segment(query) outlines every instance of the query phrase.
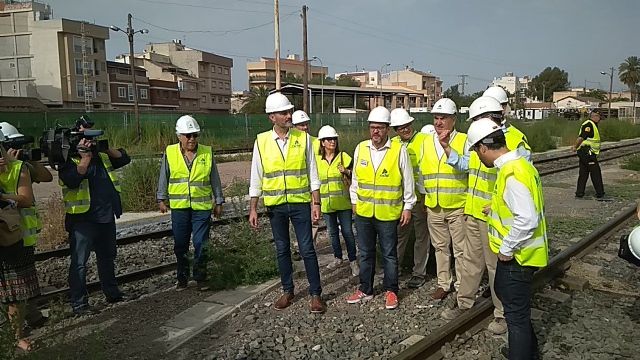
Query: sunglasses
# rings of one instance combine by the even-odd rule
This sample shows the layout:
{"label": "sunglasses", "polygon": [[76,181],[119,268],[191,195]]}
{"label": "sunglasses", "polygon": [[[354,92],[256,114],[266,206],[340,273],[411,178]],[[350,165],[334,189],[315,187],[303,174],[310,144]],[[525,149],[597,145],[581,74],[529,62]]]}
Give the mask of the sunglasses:
{"label": "sunglasses", "polygon": [[194,138],[198,138],[199,134],[197,133],[190,133],[188,134],[180,134],[183,136],[187,138],[188,139]]}
{"label": "sunglasses", "polygon": [[329,141],[336,142],[337,140],[337,138],[333,137],[329,138],[324,138],[323,141]]}

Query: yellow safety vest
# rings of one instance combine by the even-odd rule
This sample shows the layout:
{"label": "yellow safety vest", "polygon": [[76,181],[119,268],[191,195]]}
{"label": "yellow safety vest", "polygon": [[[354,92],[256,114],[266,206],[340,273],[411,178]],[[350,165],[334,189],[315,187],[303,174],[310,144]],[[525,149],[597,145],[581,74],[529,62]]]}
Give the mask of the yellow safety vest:
{"label": "yellow safety vest", "polygon": [[344,152],[341,152],[333,158],[331,164],[320,156],[316,156],[316,160],[318,168],[318,172],[321,183],[320,189],[321,205],[321,211],[324,213],[332,213],[339,210],[346,210],[351,208],[349,189],[345,187],[342,179],[343,177],[337,166],[342,164],[346,168],[351,162],[352,158]]}
{"label": "yellow safety vest", "polygon": [[169,204],[171,209],[211,210],[213,208],[212,195],[212,189],[210,179],[213,155],[211,147],[206,145],[198,144],[196,154],[192,162],[191,170],[187,166],[179,143],[167,146],[166,151],[166,157],[169,168],[168,193],[169,199]]}
{"label": "yellow safety vest", "polygon": [[529,240],[514,252],[514,257],[521,266],[545,267],[548,262],[548,245],[546,231],[546,221],[544,215],[544,202],[541,181],[538,172],[533,165],[522,157],[508,162],[499,170],[491,203],[491,215],[488,221],[490,248],[494,253],[498,254],[504,238],[509,232],[513,223],[513,214],[504,201],[503,196],[507,179],[512,176],[518,181],[525,185],[532,195],[539,220],[538,226]]}
{"label": "yellow safety vest", "polygon": [[[446,163],[447,159],[446,153],[439,159],[434,141],[434,135],[428,135],[424,141],[423,159],[420,164],[420,169],[423,179],[426,192],[425,199],[425,205],[430,208],[434,208],[438,206],[442,208],[453,209],[464,208],[468,183],[468,177],[466,172],[461,172]],[[463,154],[463,152],[467,137],[466,134],[457,132],[449,145],[459,154]]]}
{"label": "yellow safety vest", "polygon": [[406,145],[407,150],[411,163],[413,171],[414,181],[417,184],[420,172],[420,165],[423,155],[423,145],[425,138],[426,140],[427,135],[423,133],[414,131],[413,136],[406,143],[401,139],[399,135],[392,138],[392,141],[396,141],[402,144]]}
{"label": "yellow safety vest", "polygon": [[582,124],[579,135],[580,135],[582,127],[587,124],[591,124],[594,133],[592,138],[584,139],[582,143],[580,144],[579,148],[585,146],[589,146],[594,154],[599,154],[601,146],[600,140],[600,136],[599,131],[597,125],[592,120],[588,119]]}
{"label": "yellow safety vest", "polygon": [[[59,179],[59,183],[62,187],[63,200],[65,205],[65,211],[69,214],[79,214],[87,212],[90,207],[90,196],[89,181],[85,178],[81,182],[78,188],[74,189],[69,188]],[[100,152],[99,155],[111,181],[113,184],[116,191],[120,193],[121,189],[118,177],[113,168],[108,155]],[[76,165],[80,163],[80,159],[74,158],[70,158]]]}
{"label": "yellow safety vest", "polygon": [[[472,151],[470,155],[469,164],[468,188],[465,206],[465,214],[472,216],[478,220],[487,221],[487,216],[482,211],[486,205],[490,204],[496,178],[497,171],[496,168],[487,168],[480,160],[476,152]],[[531,149],[527,142],[526,136],[517,129],[510,125],[505,135],[507,147],[510,151],[515,150],[521,146],[528,150]]]}
{"label": "yellow safety vest", "polygon": [[285,160],[277,142],[273,139],[272,130],[257,135],[257,144],[261,159],[263,169],[262,188],[263,197],[265,206],[273,206],[288,203],[307,203],[311,202],[310,185],[306,159],[307,153],[307,133],[294,129],[290,129],[287,144],[287,155]]}
{"label": "yellow safety vest", "polygon": [[[21,217],[21,225],[23,232],[23,246],[34,246],[37,242],[37,234],[42,227],[35,204],[28,208],[20,208],[19,210]],[[7,165],[7,171],[0,173],[0,184],[4,192],[8,194],[17,195],[20,176],[23,164],[23,162],[18,160],[12,161]]]}
{"label": "yellow safety vest", "polygon": [[317,156],[318,155],[320,155],[320,140],[316,137],[310,136],[312,145],[313,154]]}
{"label": "yellow safety vest", "polygon": [[360,216],[369,218],[373,217],[378,220],[385,221],[391,221],[398,220],[401,216],[403,205],[403,195],[402,174],[400,170],[399,158],[402,147],[400,143],[392,141],[384,156],[383,160],[375,171],[371,159],[370,140],[361,142],[358,146],[358,158],[353,166],[358,184],[357,191],[356,213]]}

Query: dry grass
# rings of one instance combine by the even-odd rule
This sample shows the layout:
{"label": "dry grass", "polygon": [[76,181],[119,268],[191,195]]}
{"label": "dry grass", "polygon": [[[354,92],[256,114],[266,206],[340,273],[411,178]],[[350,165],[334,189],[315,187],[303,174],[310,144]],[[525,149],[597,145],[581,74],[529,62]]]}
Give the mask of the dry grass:
{"label": "dry grass", "polygon": [[47,201],[45,207],[41,207],[40,210],[45,210],[40,212],[42,224],[42,231],[40,232],[37,246],[39,250],[49,250],[57,248],[67,243],[68,235],[64,227],[65,211],[63,201],[59,196],[51,196]]}

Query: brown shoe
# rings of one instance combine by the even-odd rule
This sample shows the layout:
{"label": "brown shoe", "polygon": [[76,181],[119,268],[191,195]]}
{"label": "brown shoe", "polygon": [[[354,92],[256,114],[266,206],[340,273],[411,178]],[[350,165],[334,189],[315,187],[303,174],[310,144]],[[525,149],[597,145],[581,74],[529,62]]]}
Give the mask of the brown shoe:
{"label": "brown shoe", "polygon": [[277,310],[282,310],[290,306],[294,297],[293,293],[284,292],[280,297],[274,304],[274,308]]}
{"label": "brown shoe", "polygon": [[433,300],[442,300],[442,299],[446,298],[449,293],[442,288],[440,287],[437,288],[437,289],[431,296]]}
{"label": "brown shoe", "polygon": [[324,313],[326,310],[326,304],[319,295],[313,295],[311,298],[310,305],[310,309],[311,313],[320,314]]}

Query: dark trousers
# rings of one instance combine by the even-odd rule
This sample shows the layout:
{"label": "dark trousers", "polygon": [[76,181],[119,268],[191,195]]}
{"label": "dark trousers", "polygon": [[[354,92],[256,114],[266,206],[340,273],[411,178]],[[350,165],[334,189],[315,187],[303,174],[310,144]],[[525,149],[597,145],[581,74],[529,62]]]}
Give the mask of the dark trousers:
{"label": "dark trousers", "polygon": [[74,310],[78,310],[88,306],[88,295],[86,287],[86,276],[87,270],[86,266],[91,250],[95,250],[96,256],[98,273],[103,293],[107,299],[116,299],[122,296],[116,281],[114,261],[117,253],[116,240],[116,229],[115,222],[107,223],[100,223],[80,222],[69,225],[69,234],[71,255],[69,273],[70,300]]}
{"label": "dark trousers", "polygon": [[494,287],[497,296],[503,304],[505,318],[508,327],[509,355],[509,360],[523,360],[536,359],[538,356],[538,342],[531,323],[531,286],[534,274],[537,268],[524,266],[519,265],[515,259],[507,262],[497,261]]}
{"label": "dark trousers", "polygon": [[[340,210],[330,213],[326,213],[323,215],[326,223],[328,232],[330,236],[332,246],[334,253],[334,257],[337,258],[342,259],[343,254],[339,234],[340,230],[341,230],[345,243],[349,261],[351,262],[357,260],[356,255],[355,237],[353,231],[352,209],[348,209],[346,210]],[[340,227],[337,225],[339,221]]]}
{"label": "dark trousers", "polygon": [[591,153],[589,147],[583,147],[577,150],[577,154],[579,158],[579,174],[575,196],[581,197],[584,196],[586,183],[590,175],[596,193],[596,197],[600,197],[604,196],[604,190],[601,171],[596,155]]}
{"label": "dark trousers", "polygon": [[304,263],[306,273],[309,284],[309,295],[321,295],[322,290],[320,281],[320,277],[318,261],[311,234],[311,209],[309,203],[295,204],[286,204],[279,205],[268,207],[268,215],[270,222],[276,248],[278,267],[280,274],[283,292],[294,293],[293,272],[290,244],[289,221],[292,223],[298,243],[299,251]]}
{"label": "dark trousers", "polygon": [[190,240],[192,240],[194,248],[193,267],[193,279],[199,282],[205,281],[207,276],[207,250],[209,235],[212,210],[172,209],[171,211],[172,229],[174,237],[174,251],[177,262],[177,280],[181,283],[187,283],[190,274],[189,261],[189,248]]}
{"label": "dark trousers", "polygon": [[360,291],[368,295],[373,295],[373,284],[375,272],[376,252],[376,242],[379,242],[382,255],[384,273],[383,282],[384,291],[392,291],[397,294],[399,290],[398,281],[397,235],[397,229],[398,221],[381,221],[374,218],[367,218],[356,215],[355,223],[358,235],[358,239],[360,263]]}

